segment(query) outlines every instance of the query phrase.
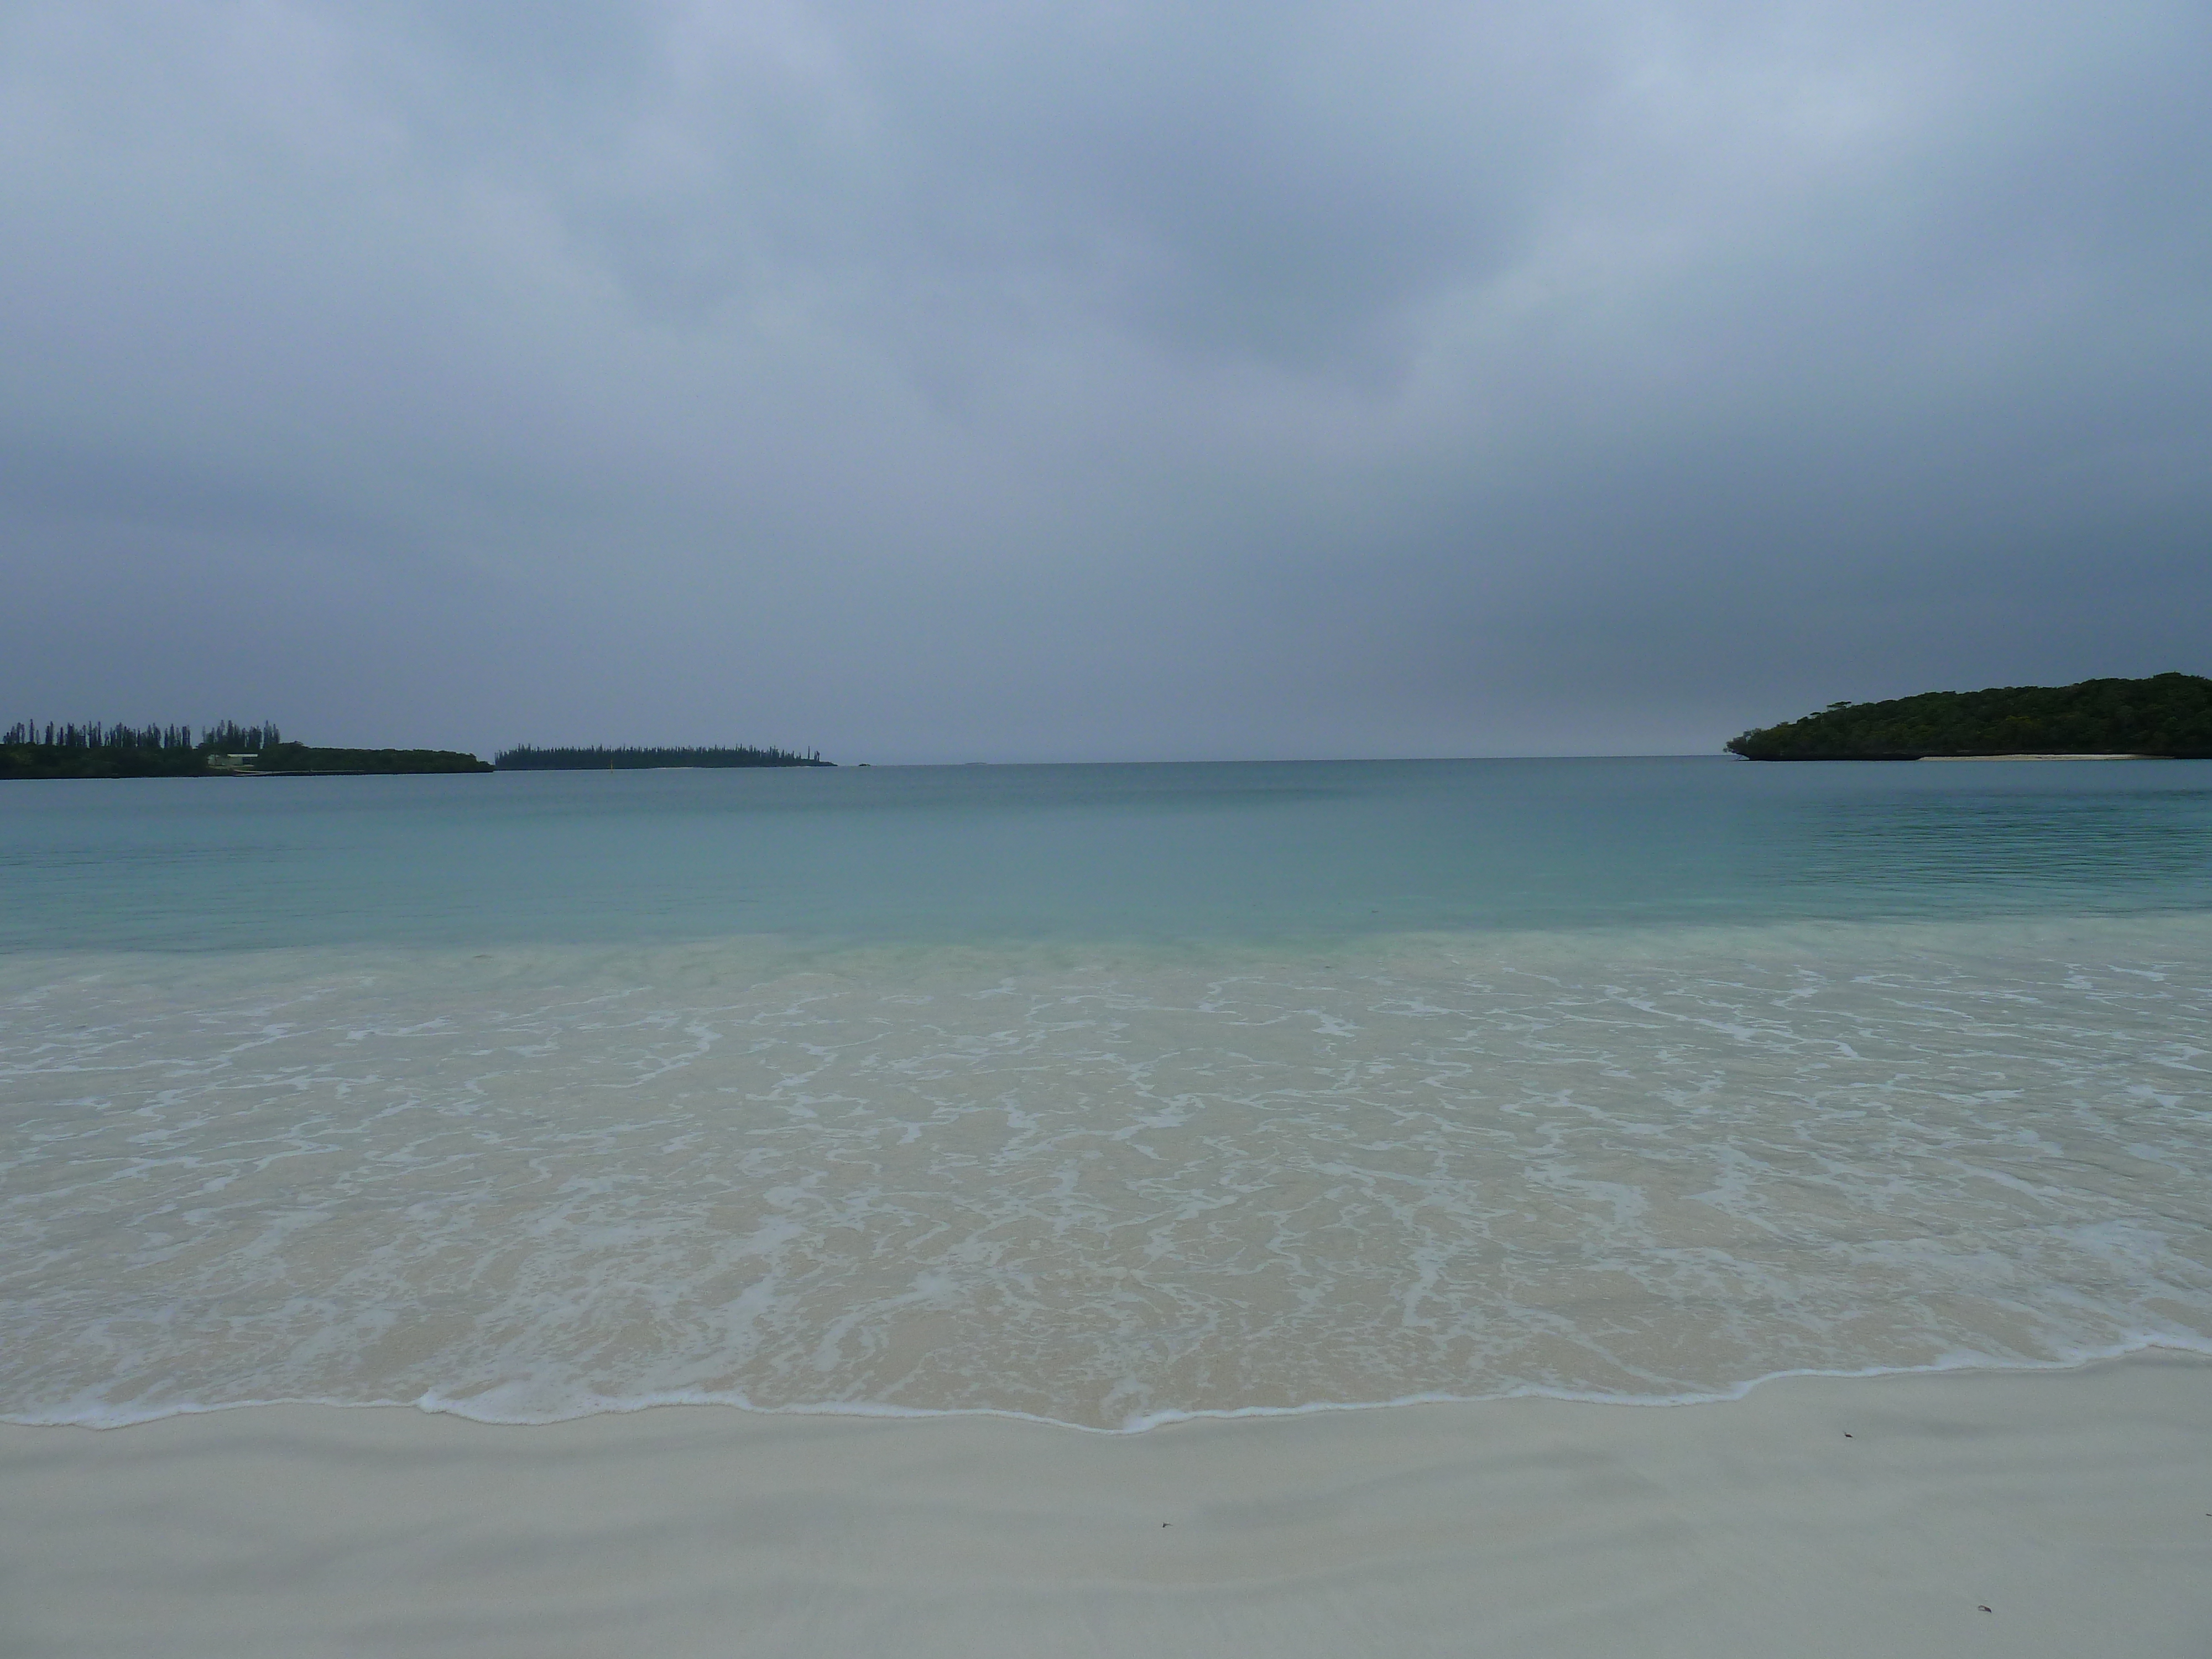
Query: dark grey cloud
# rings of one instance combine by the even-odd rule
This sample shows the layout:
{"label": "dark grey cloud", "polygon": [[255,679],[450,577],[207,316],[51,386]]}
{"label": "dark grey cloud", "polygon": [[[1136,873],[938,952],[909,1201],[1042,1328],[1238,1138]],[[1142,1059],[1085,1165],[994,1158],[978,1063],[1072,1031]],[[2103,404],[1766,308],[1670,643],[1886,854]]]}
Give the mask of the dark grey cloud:
{"label": "dark grey cloud", "polygon": [[1684,750],[1838,696],[2209,665],[2201,628],[2212,579],[2212,45],[2203,8],[2167,0],[2026,13],[1990,3],[1097,5],[213,0],[193,7],[80,1],[0,5],[0,308],[7,335],[0,392],[0,706],[67,715],[268,715],[337,742],[767,737],[875,759]]}

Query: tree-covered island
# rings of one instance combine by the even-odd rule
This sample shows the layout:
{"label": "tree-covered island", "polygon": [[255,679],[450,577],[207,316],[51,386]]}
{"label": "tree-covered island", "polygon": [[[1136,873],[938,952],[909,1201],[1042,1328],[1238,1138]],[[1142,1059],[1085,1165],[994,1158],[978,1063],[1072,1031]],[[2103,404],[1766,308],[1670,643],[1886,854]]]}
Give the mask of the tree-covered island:
{"label": "tree-covered island", "polygon": [[0,735],[0,779],[113,778],[160,776],[375,775],[489,772],[495,769],[472,754],[428,750],[328,748],[285,740],[273,724],[244,726],[225,720],[197,734],[189,726],[62,725],[20,722]]}
{"label": "tree-covered island", "polygon": [[2212,678],[2170,672],[2138,679],[2096,678],[2065,687],[2007,687],[1970,692],[1935,692],[1872,703],[1839,702],[1793,721],[1745,732],[1724,744],[1726,750],[1753,760],[1893,760],[2013,755],[2115,755],[2212,759]]}
{"label": "tree-covered island", "polygon": [[494,758],[498,770],[596,770],[678,768],[834,767],[836,763],[823,760],[817,750],[804,753],[771,746],[693,747],[578,746],[541,748],[525,744],[500,751]]}

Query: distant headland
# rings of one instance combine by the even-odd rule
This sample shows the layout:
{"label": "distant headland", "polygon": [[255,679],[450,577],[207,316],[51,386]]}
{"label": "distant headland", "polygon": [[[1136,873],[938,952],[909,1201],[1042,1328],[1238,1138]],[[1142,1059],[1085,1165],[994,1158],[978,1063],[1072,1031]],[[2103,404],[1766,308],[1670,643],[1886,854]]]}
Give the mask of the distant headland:
{"label": "distant headland", "polygon": [[0,734],[0,780],[488,773],[496,770],[596,770],[673,768],[834,767],[816,750],[801,752],[774,746],[679,747],[510,747],[488,763],[470,753],[432,750],[332,748],[287,740],[271,722],[246,726],[226,720],[197,732],[189,726],[17,723]]}
{"label": "distant headland", "polygon": [[640,769],[679,768],[832,767],[836,764],[823,759],[818,750],[803,753],[771,746],[692,747],[586,746],[541,748],[523,744],[498,752],[494,763],[499,770],[549,769],[567,770]]}
{"label": "distant headland", "polygon": [[2212,758],[2212,678],[2170,672],[2148,678],[2093,679],[2063,687],[2007,687],[1970,692],[1934,692],[1872,703],[1838,702],[1795,720],[1745,732],[1724,744],[1726,750],[1753,760],[1908,760],[2012,757]]}
{"label": "distant headland", "polygon": [[494,767],[472,754],[429,750],[330,748],[286,740],[273,724],[246,726],[224,720],[196,735],[190,726],[63,725],[19,722],[0,735],[0,779],[86,779],[166,776],[338,775],[491,772]]}

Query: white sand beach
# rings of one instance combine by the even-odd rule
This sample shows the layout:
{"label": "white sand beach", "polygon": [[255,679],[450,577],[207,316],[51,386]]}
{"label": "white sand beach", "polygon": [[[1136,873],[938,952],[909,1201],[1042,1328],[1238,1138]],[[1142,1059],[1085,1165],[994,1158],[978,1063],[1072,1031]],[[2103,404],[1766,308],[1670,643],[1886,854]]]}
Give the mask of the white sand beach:
{"label": "white sand beach", "polygon": [[2073,1370],[1780,1379],[1728,1403],[1649,1408],[1528,1399],[1187,1424],[1121,1437],[982,1417],[882,1420],[680,1408],[501,1428],[404,1409],[263,1406],[107,1431],[0,1429],[0,1650],[12,1656],[474,1656],[1596,1655],[2203,1655],[2212,1645],[2212,1361],[2153,1352]]}

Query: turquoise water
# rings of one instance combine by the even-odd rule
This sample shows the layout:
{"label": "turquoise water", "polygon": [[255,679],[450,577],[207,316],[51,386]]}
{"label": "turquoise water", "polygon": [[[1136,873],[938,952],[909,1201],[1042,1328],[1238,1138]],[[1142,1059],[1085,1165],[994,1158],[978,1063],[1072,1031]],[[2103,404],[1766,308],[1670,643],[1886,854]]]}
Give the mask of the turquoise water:
{"label": "turquoise water", "polygon": [[2186,763],[1761,766],[1717,759],[693,771],[368,779],[136,781],[26,786],[0,796],[1,950],[226,950],[364,942],[393,945],[671,941],[752,933],[857,941],[1060,939],[1281,940],[1410,930],[2198,910],[2212,908],[2212,769]]}
{"label": "turquoise water", "polygon": [[1135,1428],[1188,1414],[1540,1391],[1643,1401],[1723,1395],[1779,1371],[2057,1364],[2151,1343],[2212,1347],[2212,767],[2182,762],[1771,766],[1703,759],[925,769],[15,784],[0,805],[0,1417],[103,1424],[264,1399],[407,1402],[520,1422],[678,1400],[817,1410],[1015,1412],[1095,1428]]}

